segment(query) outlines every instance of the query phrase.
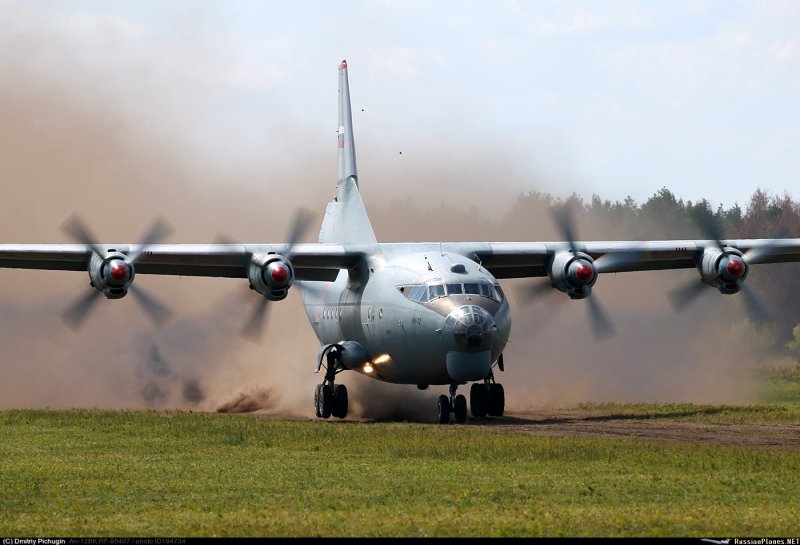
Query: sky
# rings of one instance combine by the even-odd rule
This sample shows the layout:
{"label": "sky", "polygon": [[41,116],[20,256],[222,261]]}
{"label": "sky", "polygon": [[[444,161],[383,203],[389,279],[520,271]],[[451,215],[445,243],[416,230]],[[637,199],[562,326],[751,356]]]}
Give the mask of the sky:
{"label": "sky", "polygon": [[[493,159],[504,165],[485,186],[501,183],[511,194],[540,189],[565,198],[574,192],[588,200],[593,193],[613,201],[632,197],[640,204],[664,186],[686,201],[706,198],[716,205],[746,204],[756,187],[797,198],[800,174],[800,3],[793,0],[652,2],[630,1],[351,1],[143,1],[59,2],[7,0],[0,2],[0,39],[28,44],[27,70],[40,76],[67,79],[78,97],[102,74],[104,93],[123,114],[168,135],[168,144],[191,156],[217,155],[231,165],[285,160],[325,155],[335,161],[337,64],[348,59],[361,184],[374,180],[384,195],[403,197],[404,177],[422,177],[431,161],[441,161],[460,171]],[[435,178],[422,185],[432,204],[480,205],[480,188],[451,195],[436,191]],[[0,68],[15,53],[0,51]]]}

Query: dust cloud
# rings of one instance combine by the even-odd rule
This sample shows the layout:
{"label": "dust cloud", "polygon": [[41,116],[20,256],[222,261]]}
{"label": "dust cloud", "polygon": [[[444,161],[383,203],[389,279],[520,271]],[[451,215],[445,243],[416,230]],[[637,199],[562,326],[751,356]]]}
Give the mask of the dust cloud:
{"label": "dust cloud", "polygon": [[[0,172],[3,178],[0,220],[0,243],[72,243],[58,228],[75,210],[83,216],[98,239],[111,242],[137,242],[157,215],[165,215],[177,231],[167,242],[211,242],[220,231],[243,241],[283,241],[294,208],[300,204],[321,211],[330,196],[331,172],[335,173],[336,158],[305,157],[302,171],[289,170],[286,162],[279,173],[265,158],[226,161],[225,155],[203,156],[186,143],[186,133],[198,128],[191,107],[182,112],[185,127],[173,108],[176,91],[162,88],[156,69],[88,65],[75,46],[54,28],[38,41],[26,33],[0,32],[0,71]],[[97,304],[78,333],[63,325],[59,315],[90,288],[86,273],[3,270],[0,285],[0,408],[26,407],[181,408],[213,411],[257,387],[271,391],[283,410],[309,412],[315,380],[313,372],[317,343],[310,328],[297,327],[305,320],[297,293],[272,308],[260,345],[251,343],[239,336],[257,299],[242,280],[139,276],[135,281],[173,311],[173,320],[161,330],[152,325],[132,297]],[[275,179],[292,181],[298,201],[287,202],[275,189]],[[289,120],[279,118],[263,120],[266,128]]]}
{"label": "dust cloud", "polygon": [[[136,242],[156,215],[163,214],[177,229],[170,242],[211,242],[220,231],[245,242],[281,242],[298,205],[321,212],[306,240],[313,240],[336,179],[336,147],[301,146],[280,156],[227,157],[230,141],[215,154],[204,154],[185,142],[204,103],[197,95],[177,109],[175,96],[188,89],[165,90],[157,72],[138,65],[132,75],[122,66],[111,72],[87,63],[57,31],[41,43],[13,33],[0,34],[0,173],[2,177],[0,243],[71,243],[58,229],[62,221],[78,210],[102,241]],[[64,326],[58,315],[89,288],[86,273],[1,270],[0,281],[0,409],[36,407],[175,408],[209,411],[277,413],[313,417],[314,366],[318,346],[295,291],[283,302],[271,304],[262,342],[253,345],[239,335],[257,299],[242,280],[139,276],[136,281],[174,311],[174,319],[160,330],[151,325],[132,298],[99,303],[78,333]],[[742,312],[734,298],[709,296],[684,315],[675,316],[666,301],[667,290],[690,278],[691,271],[604,275],[594,290],[617,327],[617,337],[599,344],[592,339],[584,303],[553,295],[527,306],[514,306],[511,341],[505,353],[506,372],[497,376],[505,386],[508,409],[565,405],[591,401],[750,402],[755,394],[748,373],[763,357],[757,337],[737,318]],[[470,162],[459,165],[451,149],[430,149],[427,158],[405,157],[403,168],[376,162],[358,145],[361,184],[379,241],[552,240],[558,237],[548,214],[521,216],[512,209],[518,186],[557,193],[558,181],[535,178],[512,170],[513,159],[500,151],[470,152]],[[419,391],[413,386],[386,385],[346,373],[339,376],[351,389],[352,416],[376,419],[430,421],[435,413],[435,399],[446,387]],[[294,142],[314,141],[335,122],[335,78],[331,78],[331,117],[310,128],[278,114],[262,123]],[[402,180],[406,196],[382,196],[381,184]],[[593,229],[578,225],[580,238],[593,239]],[[506,282],[508,293],[522,281]],[[436,160],[439,150],[449,164]]]}

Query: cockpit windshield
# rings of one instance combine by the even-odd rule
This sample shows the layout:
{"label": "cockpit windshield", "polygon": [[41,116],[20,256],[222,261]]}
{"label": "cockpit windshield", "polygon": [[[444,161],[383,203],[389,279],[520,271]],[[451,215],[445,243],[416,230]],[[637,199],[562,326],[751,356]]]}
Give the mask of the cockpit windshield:
{"label": "cockpit windshield", "polygon": [[464,293],[471,295],[480,295],[481,293],[480,288],[480,284],[474,283],[464,283]]}
{"label": "cockpit windshield", "polygon": [[440,284],[435,284],[428,286],[429,300],[435,299],[436,298],[445,296],[444,285]]}
{"label": "cockpit windshield", "polygon": [[447,292],[448,295],[461,294],[463,294],[463,285],[459,283],[454,285],[454,283],[452,284],[446,284]]}
{"label": "cockpit windshield", "polygon": [[486,297],[501,302],[504,300],[504,295],[498,284],[494,285],[487,282],[481,282],[479,283],[435,283],[407,286],[402,286],[401,292],[405,294],[411,300],[416,302],[425,303],[441,297],[446,297],[456,295],[464,295],[480,297]]}

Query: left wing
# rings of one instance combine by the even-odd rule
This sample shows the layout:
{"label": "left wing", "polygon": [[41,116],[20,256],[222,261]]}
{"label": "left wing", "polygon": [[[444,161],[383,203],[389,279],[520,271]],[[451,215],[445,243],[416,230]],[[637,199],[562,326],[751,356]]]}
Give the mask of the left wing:
{"label": "left wing", "polygon": [[541,243],[489,243],[460,246],[461,253],[479,262],[497,278],[549,277],[549,284],[528,287],[520,291],[522,299],[531,299],[551,287],[563,292],[573,299],[589,299],[588,307],[594,334],[598,339],[613,334],[613,326],[598,301],[590,295],[600,273],[697,268],[700,278],[670,292],[669,299],[676,310],[682,310],[701,293],[705,287],[712,287],[724,294],[742,293],[747,311],[755,321],[767,320],[767,314],[751,289],[744,283],[751,265],[765,263],[800,262],[800,239],[790,239],[705,240],[625,241],[576,241]]}
{"label": "left wing", "polygon": [[742,240],[722,240],[607,241],[545,242],[494,242],[490,243],[456,244],[454,250],[467,256],[473,255],[498,279],[551,276],[548,270],[556,255],[582,253],[589,257],[598,273],[603,273],[692,268],[701,266],[705,254],[709,253],[721,258],[724,254],[743,256],[746,265],[800,261],[800,239],[746,239]]}

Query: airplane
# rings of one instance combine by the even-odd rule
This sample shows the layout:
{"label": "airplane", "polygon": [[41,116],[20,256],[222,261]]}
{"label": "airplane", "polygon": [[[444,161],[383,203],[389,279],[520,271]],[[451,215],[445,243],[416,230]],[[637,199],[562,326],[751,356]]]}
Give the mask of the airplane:
{"label": "airplane", "polygon": [[473,418],[500,417],[505,412],[505,393],[496,373],[506,369],[503,354],[511,332],[510,302],[499,280],[522,278],[547,278],[542,284],[529,290],[531,296],[554,288],[574,300],[587,299],[594,334],[601,339],[613,333],[612,324],[592,293],[599,276],[606,273],[697,268],[699,279],[672,294],[673,305],[682,309],[708,286],[728,295],[742,292],[749,309],[759,310],[759,304],[744,282],[753,264],[800,261],[800,239],[724,240],[712,226],[707,226],[708,240],[578,241],[568,208],[553,214],[564,240],[551,242],[434,242],[378,243],[359,191],[347,64],[344,59],[338,66],[338,180],[334,199],[328,203],[316,244],[299,242],[311,221],[308,211],[298,212],[285,244],[241,244],[228,241],[210,244],[161,244],[171,228],[159,218],[138,244],[100,244],[78,215],[70,217],[61,228],[76,244],[0,244],[0,268],[87,271],[92,288],[61,316],[70,327],[79,327],[100,298],[119,299],[131,292],[154,322],[162,325],[171,313],[134,280],[136,274],[242,278],[260,298],[242,333],[255,339],[263,329],[268,306],[286,298],[288,291],[297,284],[308,319],[320,343],[314,371],[323,375],[313,395],[316,417],[345,419],[348,413],[347,387],[335,379],[347,370],[388,383],[413,384],[423,390],[431,386],[449,386],[449,395],[438,396],[436,410],[438,423],[467,422],[468,400],[457,388],[470,383],[469,410]]}

